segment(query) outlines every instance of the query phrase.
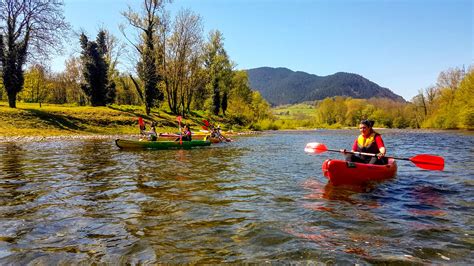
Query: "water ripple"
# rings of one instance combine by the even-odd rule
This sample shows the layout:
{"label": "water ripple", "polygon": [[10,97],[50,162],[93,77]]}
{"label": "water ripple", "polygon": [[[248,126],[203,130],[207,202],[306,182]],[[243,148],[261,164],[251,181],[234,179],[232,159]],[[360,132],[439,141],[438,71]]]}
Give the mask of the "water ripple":
{"label": "water ripple", "polygon": [[309,156],[302,151],[307,142],[321,142],[334,149],[349,148],[357,131],[349,130],[317,130],[304,132],[272,132],[256,137],[243,137],[234,142],[203,149],[159,151],[121,151],[109,140],[58,140],[0,144],[0,264],[185,264],[250,263],[307,264],[325,263],[334,264],[473,264],[474,239],[472,226],[474,202],[474,149],[474,136],[467,132],[381,130],[390,154],[407,157],[422,153],[438,154],[446,159],[445,172],[421,170],[408,161],[400,161],[397,177],[384,183],[360,188],[332,187],[321,173],[321,163],[328,158],[343,158],[335,152]]}

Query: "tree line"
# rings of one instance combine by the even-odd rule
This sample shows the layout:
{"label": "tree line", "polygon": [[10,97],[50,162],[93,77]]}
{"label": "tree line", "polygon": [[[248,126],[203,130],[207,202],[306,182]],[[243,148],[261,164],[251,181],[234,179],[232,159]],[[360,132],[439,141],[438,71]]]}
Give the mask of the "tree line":
{"label": "tree line", "polygon": [[[203,111],[210,114],[226,116],[230,122],[239,125],[253,125],[258,128],[272,127],[275,122],[269,105],[258,92],[251,90],[246,72],[235,70],[235,66],[224,47],[224,37],[220,31],[214,30],[204,37],[201,17],[190,10],[182,10],[172,19],[164,7],[172,1],[166,0],[142,0],[140,10],[128,9],[122,13],[125,23],[119,28],[132,50],[128,60],[134,69],[129,71],[120,71],[117,66],[126,55],[126,45],[105,29],[100,29],[94,41],[82,31],[75,41],[81,49],[80,55],[71,57],[66,61],[65,70],[55,74],[45,63],[54,50],[61,50],[61,44],[70,28],[63,15],[63,2],[58,0],[29,1],[25,0],[5,0],[0,2],[0,70],[1,78],[0,99],[7,99],[10,107],[15,108],[18,100],[27,102],[102,106],[110,104],[133,105],[144,105],[147,115],[154,108],[164,108],[175,114],[185,116],[193,111]],[[455,68],[441,72],[435,85],[423,89],[409,102],[398,102],[385,99],[356,99],[348,97],[332,97],[316,102],[316,119],[310,124],[320,126],[354,126],[362,117],[375,120],[378,126],[393,128],[419,128],[474,129],[474,109],[473,96],[474,84],[473,69]]]}
{"label": "tree line", "polygon": [[454,68],[441,72],[435,85],[420,90],[418,94],[408,102],[393,101],[385,98],[357,99],[341,96],[329,98],[316,102],[316,119],[315,124],[319,126],[354,126],[362,119],[373,119],[378,127],[397,128],[425,128],[448,129],[474,129],[474,66],[467,71],[463,68]]}
{"label": "tree line", "polygon": [[[100,29],[95,39],[90,38],[83,31],[75,41],[81,48],[80,55],[70,57],[66,62],[64,71],[55,73],[44,63],[51,51],[60,49],[62,40],[70,28],[63,15],[63,2],[56,0],[33,1],[6,0],[1,2],[0,55],[2,83],[0,97],[8,100],[10,107],[15,108],[18,100],[28,102],[104,106],[110,104],[144,105],[146,114],[150,114],[152,108],[166,108],[172,113],[185,116],[194,110],[201,110],[211,114],[227,116],[241,124],[253,122],[260,117],[270,115],[269,106],[259,93],[251,90],[246,72],[234,70],[235,66],[224,47],[224,36],[219,30],[212,30],[205,39],[203,32],[202,18],[190,10],[180,10],[173,19],[166,9],[166,5],[172,2],[167,0],[143,0],[139,9],[134,11],[131,7],[122,12],[125,23],[119,27],[127,43],[121,42],[105,29]],[[122,71],[117,68],[126,53],[127,44],[132,50],[128,52],[129,64],[134,65],[133,70]]]}

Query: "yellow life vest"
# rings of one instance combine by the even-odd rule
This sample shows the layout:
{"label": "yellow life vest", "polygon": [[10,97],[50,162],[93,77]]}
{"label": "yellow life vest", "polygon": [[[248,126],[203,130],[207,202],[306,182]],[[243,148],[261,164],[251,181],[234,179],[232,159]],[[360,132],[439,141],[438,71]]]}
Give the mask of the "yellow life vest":
{"label": "yellow life vest", "polygon": [[376,133],[375,132],[371,133],[369,137],[365,138],[362,133],[357,140],[357,145],[361,148],[368,148],[371,144],[375,142]]}
{"label": "yellow life vest", "polygon": [[368,136],[370,137],[365,138],[362,134],[358,137],[357,142],[357,151],[360,152],[373,153],[375,154],[380,152],[376,142],[376,138],[379,134],[375,132],[373,132]]}

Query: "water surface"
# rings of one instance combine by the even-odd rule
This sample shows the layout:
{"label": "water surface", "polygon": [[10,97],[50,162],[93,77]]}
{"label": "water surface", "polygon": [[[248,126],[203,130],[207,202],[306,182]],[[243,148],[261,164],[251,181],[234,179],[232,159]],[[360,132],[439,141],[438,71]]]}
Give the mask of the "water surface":
{"label": "water surface", "polygon": [[284,262],[363,263],[437,263],[472,264],[474,244],[473,212],[474,188],[474,137],[472,133],[438,131],[432,132],[389,130],[382,131],[390,155],[407,157],[422,153],[436,154],[445,157],[446,165],[444,172],[422,170],[407,161],[399,161],[399,170],[396,179],[362,189],[347,189],[329,186],[321,171],[321,163],[328,158],[341,158],[340,154],[328,152],[320,155],[309,155],[302,152],[307,142],[321,142],[333,149],[350,148],[357,132],[353,130],[316,131],[267,133],[258,136],[238,138],[235,142],[188,150],[152,151],[125,151],[117,149],[112,140],[63,140],[35,142],[0,143],[0,264],[56,263],[199,263]]}

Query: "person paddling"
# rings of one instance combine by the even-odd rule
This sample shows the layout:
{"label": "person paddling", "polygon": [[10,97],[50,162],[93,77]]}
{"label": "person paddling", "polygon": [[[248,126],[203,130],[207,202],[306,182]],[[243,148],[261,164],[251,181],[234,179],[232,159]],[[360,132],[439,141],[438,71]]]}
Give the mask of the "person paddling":
{"label": "person paddling", "polygon": [[156,141],[158,136],[157,132],[156,131],[156,122],[153,121],[151,124],[151,128],[149,132],[147,133],[148,137],[149,140],[152,141]]}
{"label": "person paddling", "polygon": [[145,123],[142,118],[143,117],[139,117],[138,120],[140,132],[140,135],[146,135],[146,128]]}
{"label": "person paddling", "polygon": [[226,137],[221,133],[221,129],[220,125],[217,125],[217,127],[211,127],[211,137],[218,138],[220,142],[226,141],[228,142],[232,141],[232,140]]}
{"label": "person paddling", "polygon": [[[360,152],[377,154],[377,156],[369,156],[350,154],[345,154],[346,161],[351,162],[357,162],[373,164],[386,164],[387,162],[385,157],[386,149],[381,135],[373,130],[374,121],[368,120],[362,120],[359,125],[359,129],[361,133],[358,138],[354,142],[351,152]],[[343,149],[342,152],[346,152]]]}
{"label": "person paddling", "polygon": [[[192,139],[192,132],[190,130],[188,125],[184,125],[183,130],[181,133],[181,137],[182,141],[191,141]],[[180,139],[181,138],[177,138],[176,141],[179,141]]]}

